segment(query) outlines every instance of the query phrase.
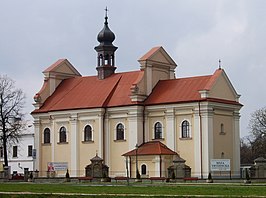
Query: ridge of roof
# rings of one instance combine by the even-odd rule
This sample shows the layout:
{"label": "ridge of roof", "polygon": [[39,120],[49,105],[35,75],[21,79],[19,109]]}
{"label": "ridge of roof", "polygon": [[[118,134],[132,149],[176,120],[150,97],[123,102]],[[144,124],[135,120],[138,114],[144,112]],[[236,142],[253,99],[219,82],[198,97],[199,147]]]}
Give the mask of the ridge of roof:
{"label": "ridge of roof", "polygon": [[116,89],[122,77],[121,75],[120,77],[116,83],[113,88],[110,92],[103,104],[103,107],[106,107],[108,104]]}

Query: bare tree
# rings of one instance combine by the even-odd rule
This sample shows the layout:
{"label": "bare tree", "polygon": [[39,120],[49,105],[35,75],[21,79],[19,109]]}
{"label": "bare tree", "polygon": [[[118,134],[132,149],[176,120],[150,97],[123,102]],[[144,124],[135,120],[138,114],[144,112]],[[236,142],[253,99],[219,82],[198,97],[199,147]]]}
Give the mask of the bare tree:
{"label": "bare tree", "polygon": [[252,113],[251,118],[249,122],[250,135],[241,139],[241,163],[253,163],[254,160],[259,157],[263,157],[266,158],[266,107],[259,109]]}
{"label": "bare tree", "polygon": [[24,117],[22,111],[24,107],[25,99],[25,95],[21,89],[16,89],[14,85],[14,81],[9,77],[0,75],[0,143],[2,144],[4,159],[4,165],[8,167],[8,146],[18,142],[22,130],[26,128],[22,121]]}
{"label": "bare tree", "polygon": [[252,135],[256,138],[257,138],[261,137],[266,136],[266,107],[259,109],[254,112],[251,116],[251,119],[249,123],[249,127],[251,131],[250,131]]}
{"label": "bare tree", "polygon": [[240,146],[240,154],[241,164],[252,164],[254,159],[253,158],[251,143],[249,137],[243,137],[242,139],[241,137]]}

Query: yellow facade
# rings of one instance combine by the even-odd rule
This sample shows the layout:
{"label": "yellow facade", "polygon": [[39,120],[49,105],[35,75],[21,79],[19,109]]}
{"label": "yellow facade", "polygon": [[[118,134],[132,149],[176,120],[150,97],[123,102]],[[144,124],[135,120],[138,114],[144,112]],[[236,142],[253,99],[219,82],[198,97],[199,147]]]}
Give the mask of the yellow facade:
{"label": "yellow facade", "polygon": [[[135,145],[155,140],[160,141],[173,151],[180,155],[192,169],[192,175],[207,177],[212,159],[230,159],[232,172],[238,174],[240,164],[239,149],[239,112],[241,105],[213,101],[206,99],[211,98],[238,102],[239,97],[223,70],[210,90],[198,90],[201,98],[197,101],[191,101],[184,103],[159,104],[146,106],[139,105],[82,109],[70,109],[62,111],[53,111],[45,113],[33,113],[35,128],[35,143],[37,151],[37,158],[35,166],[40,172],[41,176],[45,176],[49,162],[62,162],[67,164],[71,176],[85,176],[85,168],[96,153],[101,157],[109,168],[110,177],[121,176],[126,176],[126,159],[123,154],[135,148]],[[141,69],[144,73],[134,86],[138,88],[139,95],[130,95],[132,101],[144,100],[149,95],[160,80],[175,79],[174,70],[176,66],[171,58],[164,50],[161,49],[147,59],[140,59]],[[39,96],[45,101],[53,92],[62,80],[79,74],[69,62],[62,62],[58,70],[46,71],[46,86]],[[144,177],[162,176],[167,177],[167,168],[173,164],[174,156],[162,156],[149,155],[145,156],[139,156],[138,167],[140,171],[142,165],[146,165],[147,173]],[[162,138],[155,138],[155,123],[160,123],[162,127]],[[44,144],[44,131],[47,127],[51,130],[50,144]],[[92,134],[91,140],[85,142],[84,131],[86,126],[90,126]],[[61,127],[66,127],[66,142],[60,143],[59,132]],[[136,164],[135,158],[131,157],[130,166],[131,176],[135,178]],[[121,123],[124,128],[124,138],[117,140],[117,127]],[[182,125],[185,121],[189,130],[185,137],[182,137]],[[60,77],[49,78],[49,72],[60,73]],[[41,108],[41,101],[36,99],[35,109]],[[62,176],[65,171],[57,171],[57,176]],[[158,169],[162,169],[160,174]]]}

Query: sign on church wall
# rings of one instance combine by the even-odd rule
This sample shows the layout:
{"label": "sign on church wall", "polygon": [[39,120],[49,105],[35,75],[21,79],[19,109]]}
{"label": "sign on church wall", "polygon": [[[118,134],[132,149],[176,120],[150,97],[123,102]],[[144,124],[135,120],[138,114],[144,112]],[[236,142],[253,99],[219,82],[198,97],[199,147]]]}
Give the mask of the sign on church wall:
{"label": "sign on church wall", "polygon": [[230,168],[230,159],[211,159],[211,165],[210,163],[211,169],[211,171],[228,171],[232,170]]}
{"label": "sign on church wall", "polygon": [[48,171],[66,171],[68,168],[68,163],[66,162],[48,162]]}

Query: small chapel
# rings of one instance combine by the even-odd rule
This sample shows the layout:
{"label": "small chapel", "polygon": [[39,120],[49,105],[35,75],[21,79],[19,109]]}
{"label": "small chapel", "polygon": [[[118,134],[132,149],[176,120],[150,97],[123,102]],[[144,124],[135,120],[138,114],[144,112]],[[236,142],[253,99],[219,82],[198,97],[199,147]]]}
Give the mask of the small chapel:
{"label": "small chapel", "polygon": [[239,129],[240,111],[242,105],[239,101],[240,96],[234,88],[224,70],[220,67],[209,75],[180,78],[174,77],[177,65],[164,48],[160,46],[152,48],[138,60],[140,66],[136,71],[116,72],[115,53],[118,48],[114,45],[115,35],[110,29],[108,23],[108,17],[106,13],[103,29],[99,33],[97,37],[99,45],[95,47],[97,62],[95,76],[82,76],[67,59],[60,59],[43,71],[44,77],[43,85],[39,92],[34,96],[34,104],[35,110],[31,113],[34,119],[36,159],[34,166],[39,172],[40,176],[46,176],[48,169],[48,165],[53,165],[52,169],[58,177],[64,175],[67,168],[71,177],[85,176],[85,169],[96,154],[103,164],[109,168],[109,177],[124,176],[135,178],[138,170],[141,177],[168,177],[168,168],[173,166],[174,161],[181,159],[191,170],[191,176],[206,178],[210,170],[210,163],[212,159],[229,159],[232,174],[238,175],[240,168],[240,133]]}

